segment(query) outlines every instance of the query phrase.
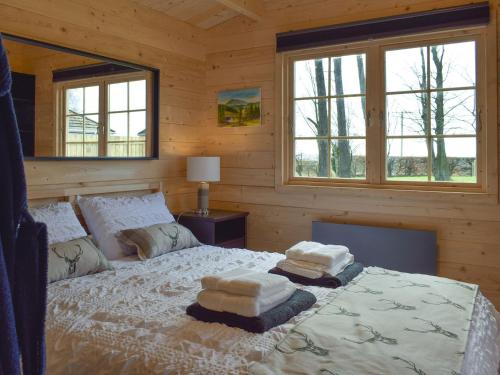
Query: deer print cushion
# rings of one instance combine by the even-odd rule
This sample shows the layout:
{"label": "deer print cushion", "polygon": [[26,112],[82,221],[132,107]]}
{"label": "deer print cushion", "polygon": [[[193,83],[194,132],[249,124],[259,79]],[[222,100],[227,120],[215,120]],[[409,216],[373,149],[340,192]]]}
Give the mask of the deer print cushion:
{"label": "deer print cushion", "polygon": [[113,269],[103,254],[88,237],[84,237],[65,242],[53,244],[49,246],[48,269],[48,279],[49,283],[65,279],[78,277]]}
{"label": "deer print cushion", "polygon": [[109,260],[114,260],[131,254],[117,241],[116,234],[122,230],[137,228],[142,228],[153,225],[165,223],[171,223],[175,221],[167,207],[163,193],[159,192],[137,197],[133,196],[107,197],[79,197],[77,201],[90,231],[98,246]]}
{"label": "deer print cushion", "polygon": [[171,223],[169,224],[157,224],[143,228],[123,230],[118,235],[119,242],[124,246],[134,248],[141,260],[153,258],[166,253],[177,250],[194,247],[201,245],[189,229],[177,223]]}

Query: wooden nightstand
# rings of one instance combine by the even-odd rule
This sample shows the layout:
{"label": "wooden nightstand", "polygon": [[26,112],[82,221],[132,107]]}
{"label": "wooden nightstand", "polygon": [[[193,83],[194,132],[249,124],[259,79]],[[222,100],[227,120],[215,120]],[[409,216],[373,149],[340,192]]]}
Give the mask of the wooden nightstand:
{"label": "wooden nightstand", "polygon": [[[228,248],[246,248],[246,220],[248,212],[225,211],[219,210],[211,210],[207,216],[203,216],[193,212],[184,213],[180,215],[179,223],[191,230],[198,240],[204,244],[218,246]],[[177,221],[179,214],[174,215]]]}

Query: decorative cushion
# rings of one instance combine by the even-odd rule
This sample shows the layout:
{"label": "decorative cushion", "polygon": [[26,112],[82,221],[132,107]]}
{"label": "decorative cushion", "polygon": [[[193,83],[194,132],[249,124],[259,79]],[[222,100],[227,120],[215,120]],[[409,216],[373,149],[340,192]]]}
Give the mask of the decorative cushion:
{"label": "decorative cushion", "polygon": [[192,233],[189,229],[177,223],[170,224],[159,224],[137,229],[129,229],[121,231],[118,235],[120,242],[123,242],[135,249],[140,259],[144,260],[156,257],[169,252],[202,245]]}
{"label": "decorative cushion", "polygon": [[117,259],[130,254],[129,249],[121,247],[115,235],[121,230],[144,227],[157,224],[174,222],[174,218],[166,206],[165,200],[162,193],[155,193],[137,197],[126,196],[120,197],[79,197],[77,201],[91,233],[96,241],[98,246],[109,260]]}
{"label": "decorative cushion", "polygon": [[30,212],[35,221],[45,223],[47,227],[49,244],[64,242],[78,238],[85,237],[87,234],[85,230],[80,223],[70,203],[66,202],[60,202],[37,208],[30,208]]}
{"label": "decorative cushion", "polygon": [[53,282],[65,279],[73,278],[113,269],[103,254],[88,237],[85,237],[61,243],[56,243],[49,246],[48,263],[48,281]]}

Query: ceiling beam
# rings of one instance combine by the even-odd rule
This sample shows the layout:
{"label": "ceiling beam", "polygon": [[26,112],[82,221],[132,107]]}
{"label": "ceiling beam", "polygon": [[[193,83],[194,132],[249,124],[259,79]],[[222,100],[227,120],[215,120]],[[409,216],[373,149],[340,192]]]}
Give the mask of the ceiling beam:
{"label": "ceiling beam", "polygon": [[223,11],[227,9],[227,7],[224,7],[222,4],[216,3],[207,11],[202,12],[194,15],[190,18],[185,21],[191,24],[198,26],[199,24],[204,22],[211,18],[216,16]]}
{"label": "ceiling beam", "polygon": [[254,20],[257,21],[261,20],[263,15],[264,7],[262,0],[215,0],[219,3],[233,10]]}

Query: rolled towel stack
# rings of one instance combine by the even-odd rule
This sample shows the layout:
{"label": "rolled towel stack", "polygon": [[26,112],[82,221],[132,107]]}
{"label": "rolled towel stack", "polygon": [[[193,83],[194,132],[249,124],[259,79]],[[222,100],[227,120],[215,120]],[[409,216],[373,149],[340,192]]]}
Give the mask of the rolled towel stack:
{"label": "rolled towel stack", "polygon": [[324,245],[316,242],[302,241],[286,251],[286,258],[278,262],[275,268],[268,272],[285,276],[292,281],[306,285],[316,285],[334,288],[343,285],[361,272],[363,268],[361,264],[354,262],[354,257],[346,246],[338,245]]}
{"label": "rolled towel stack", "polygon": [[338,245],[324,245],[316,242],[302,241],[286,251],[286,259],[279,261],[277,266],[283,270],[292,273],[308,278],[315,279],[322,277],[326,274],[331,276],[339,273],[354,262],[354,257],[346,246]]}
{"label": "rolled towel stack", "polygon": [[201,279],[202,289],[197,297],[197,302],[189,306],[186,310],[187,314],[206,322],[216,322],[238,327],[251,332],[263,332],[273,327],[284,323],[297,314],[313,305],[316,301],[314,295],[306,291],[299,290],[284,276],[238,268],[215,275],[206,276]]}
{"label": "rolled towel stack", "polygon": [[201,280],[203,290],[197,295],[197,300],[200,305],[210,310],[221,312],[228,312],[247,317],[255,317],[288,300],[297,288],[285,277],[272,274],[261,273],[241,268],[232,270],[216,275],[205,276]]}

